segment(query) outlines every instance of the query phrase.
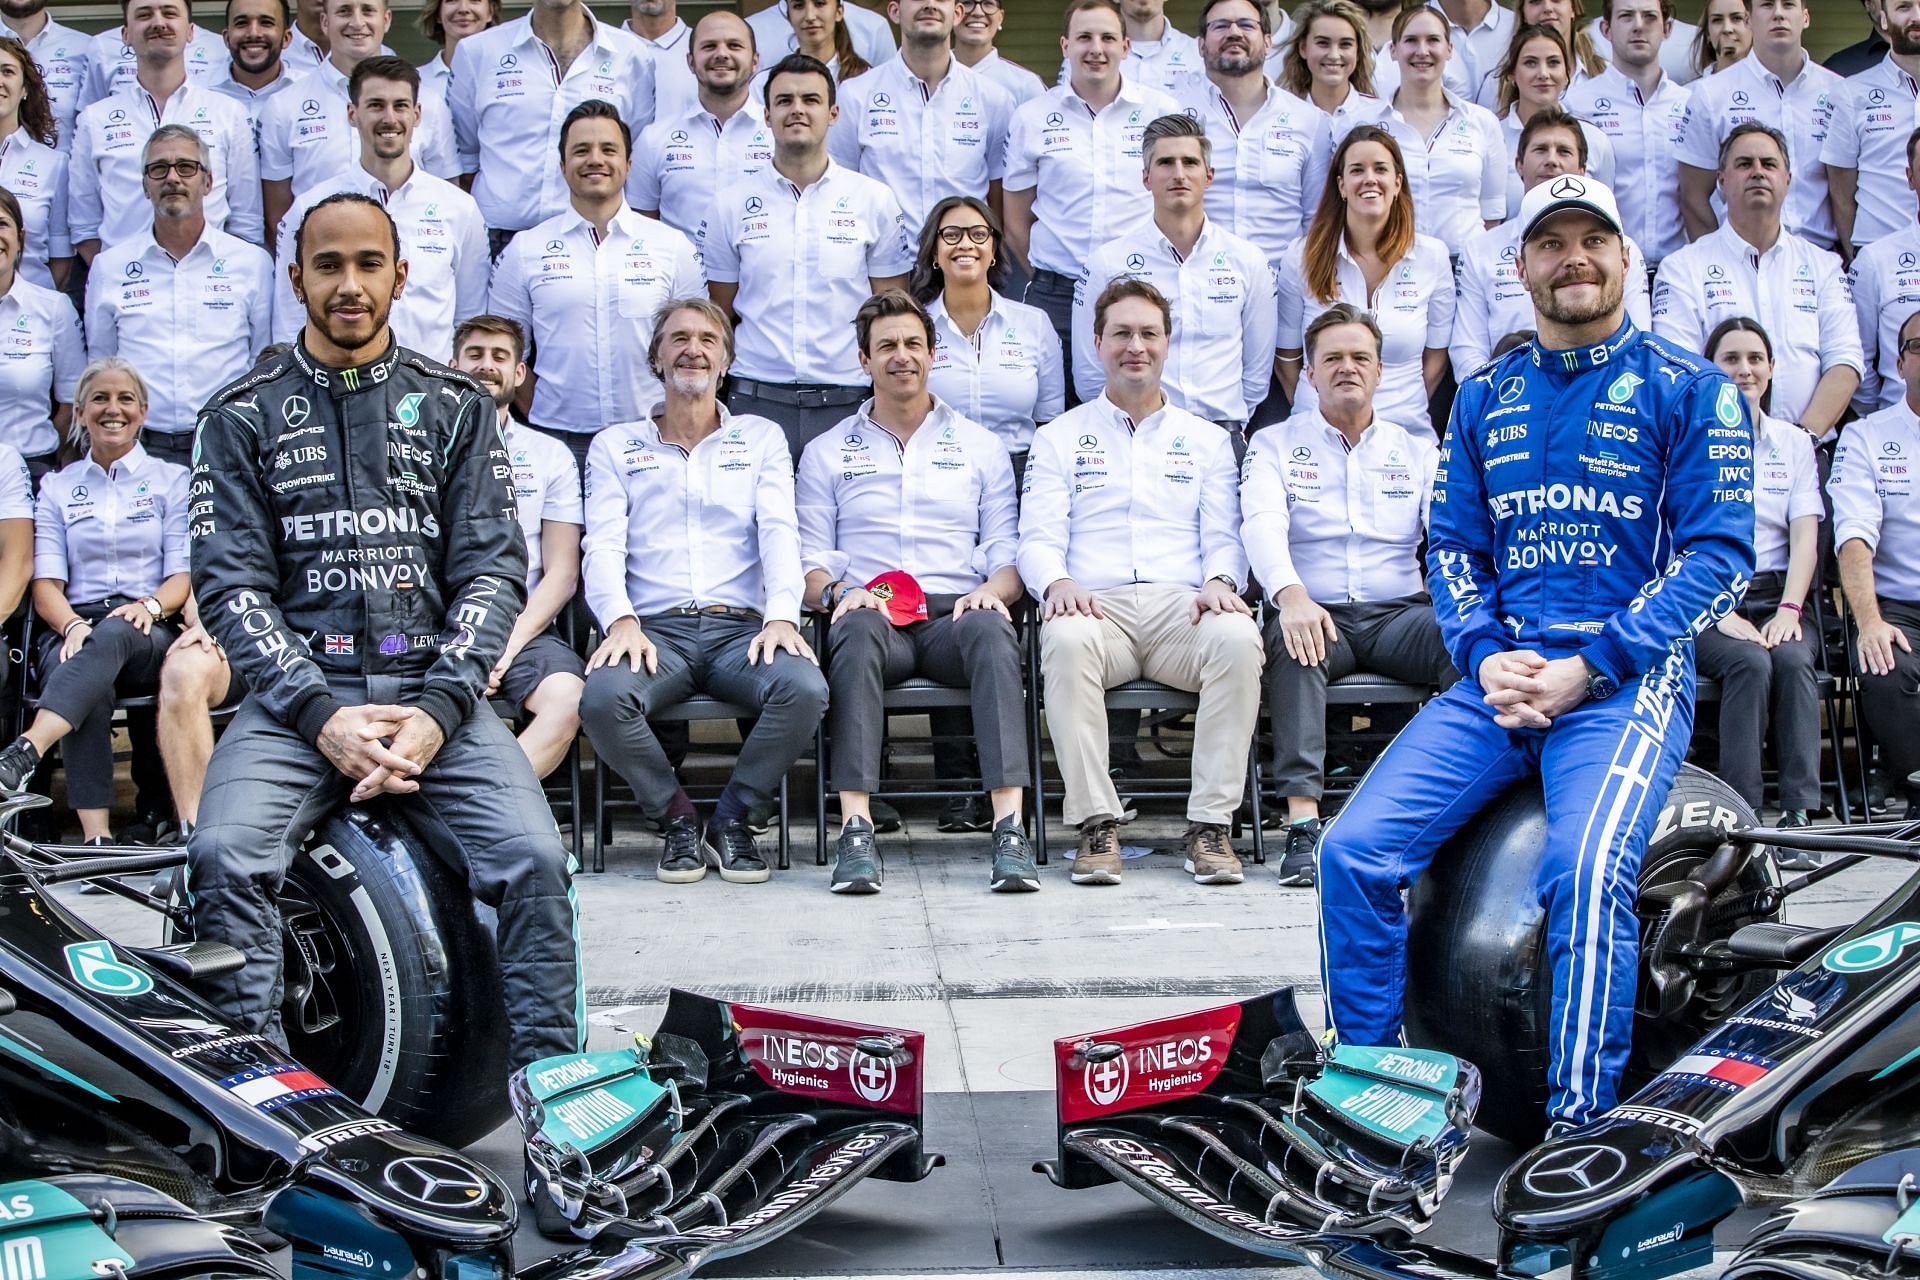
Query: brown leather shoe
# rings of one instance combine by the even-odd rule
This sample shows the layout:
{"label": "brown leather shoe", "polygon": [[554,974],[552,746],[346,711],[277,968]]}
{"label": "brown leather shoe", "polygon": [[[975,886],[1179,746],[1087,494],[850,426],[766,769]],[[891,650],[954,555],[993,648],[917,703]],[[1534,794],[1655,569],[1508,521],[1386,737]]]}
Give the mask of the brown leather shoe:
{"label": "brown leather shoe", "polygon": [[1117,822],[1110,816],[1098,815],[1081,823],[1077,850],[1070,874],[1073,883],[1087,885],[1117,885],[1121,881],[1122,867]]}
{"label": "brown leather shoe", "polygon": [[1229,846],[1228,828],[1224,824],[1190,823],[1184,838],[1185,868],[1200,885],[1239,884],[1245,879],[1242,864]]}

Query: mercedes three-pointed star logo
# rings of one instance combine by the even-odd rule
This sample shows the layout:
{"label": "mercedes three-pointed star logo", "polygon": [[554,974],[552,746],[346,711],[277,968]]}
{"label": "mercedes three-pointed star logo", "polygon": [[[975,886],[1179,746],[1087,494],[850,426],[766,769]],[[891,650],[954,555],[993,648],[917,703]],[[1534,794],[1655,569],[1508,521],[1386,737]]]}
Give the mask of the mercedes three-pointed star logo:
{"label": "mercedes three-pointed star logo", "polygon": [[487,1187],[470,1169],[446,1159],[416,1156],[397,1159],[388,1164],[382,1176],[387,1187],[408,1200],[432,1207],[465,1207],[480,1202],[487,1194]]}
{"label": "mercedes three-pointed star logo", "polygon": [[1607,1145],[1590,1144],[1571,1147],[1549,1154],[1526,1171],[1522,1180],[1528,1190],[1544,1198],[1559,1199],[1588,1194],[1610,1185],[1626,1172],[1626,1157],[1617,1149]]}

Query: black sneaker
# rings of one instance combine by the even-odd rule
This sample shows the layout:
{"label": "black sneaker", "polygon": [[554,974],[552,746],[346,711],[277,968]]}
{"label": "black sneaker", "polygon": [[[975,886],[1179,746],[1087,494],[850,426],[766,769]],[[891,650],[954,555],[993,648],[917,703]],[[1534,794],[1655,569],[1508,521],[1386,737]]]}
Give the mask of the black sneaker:
{"label": "black sneaker", "polygon": [[665,822],[663,844],[655,876],[661,882],[673,884],[687,884],[700,881],[705,877],[709,864],[701,822],[694,816],[681,816]]}
{"label": "black sneaker", "polygon": [[856,817],[848,820],[835,844],[835,858],[830,884],[831,892],[847,894],[871,894],[879,892],[882,886],[883,866],[874,838],[874,826],[865,820]]}
{"label": "black sneaker", "polygon": [[1317,884],[1317,867],[1315,859],[1315,848],[1322,830],[1322,822],[1317,818],[1301,823],[1294,823],[1287,826],[1285,851],[1279,871],[1278,881],[1282,886],[1313,887]]}
{"label": "black sneaker", "polygon": [[977,795],[958,797],[948,800],[941,810],[938,820],[938,829],[943,832],[954,833],[971,833],[984,832],[993,828],[990,804],[984,796]]}
{"label": "black sneaker", "polygon": [[990,882],[991,891],[1005,893],[1038,891],[1041,887],[1034,855],[1029,842],[1015,817],[1009,816],[993,829],[993,854]]}
{"label": "black sneaker", "polygon": [[23,794],[40,761],[39,752],[23,737],[19,737],[0,751],[0,792],[12,797]]}
{"label": "black sneaker", "polygon": [[771,869],[758,851],[752,830],[744,820],[709,827],[709,851],[714,856],[720,878],[728,883],[751,884],[764,883],[770,878]]}
{"label": "black sneaker", "polygon": [[883,833],[898,832],[902,827],[902,817],[898,810],[884,800],[872,799],[869,805],[873,828],[876,832]]}
{"label": "black sneaker", "polygon": [[119,842],[124,844],[152,846],[162,844],[165,833],[172,827],[172,819],[164,813],[150,811],[137,814],[135,820],[119,833]]}

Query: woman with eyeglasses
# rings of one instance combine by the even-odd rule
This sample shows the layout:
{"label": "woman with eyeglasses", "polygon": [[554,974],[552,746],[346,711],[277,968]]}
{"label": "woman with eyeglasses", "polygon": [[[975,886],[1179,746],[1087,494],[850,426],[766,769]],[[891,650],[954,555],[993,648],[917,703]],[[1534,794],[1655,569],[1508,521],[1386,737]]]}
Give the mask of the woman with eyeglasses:
{"label": "woman with eyeglasses", "polygon": [[1365,13],[1349,0],[1309,0],[1297,10],[1293,35],[1286,41],[1275,79],[1282,88],[1304,100],[1327,121],[1330,148],[1356,124],[1377,124],[1388,111],[1388,104],[1374,94],[1374,63]]}
{"label": "woman with eyeglasses", "polygon": [[1305,237],[1288,251],[1277,270],[1279,377],[1296,414],[1314,409],[1318,399],[1311,382],[1300,375],[1306,325],[1335,302],[1346,302],[1372,314],[1382,333],[1381,378],[1373,400],[1377,416],[1410,431],[1431,427],[1429,401],[1446,370],[1455,301],[1455,284],[1446,246],[1431,236],[1416,233],[1414,202],[1400,148],[1389,132],[1364,124],[1353,129],[1337,148],[1317,211]]}
{"label": "woman with eyeglasses", "polygon": [[13,40],[0,40],[0,187],[14,194],[24,218],[23,230],[33,250],[23,254],[17,270],[28,280],[43,287],[64,288],[74,259],[67,223],[67,158],[58,150],[53,110],[42,74],[23,46]]}
{"label": "woman with eyeglasses", "polygon": [[1751,48],[1752,28],[1745,0],[1708,0],[1699,30],[1694,39],[1693,63],[1702,76],[1718,72],[1744,59]]}
{"label": "woman with eyeglasses", "polygon": [[[1775,419],[1766,412],[1774,366],[1771,339],[1757,320],[1732,316],[1714,327],[1705,352],[1734,382],[1746,400],[1754,425],[1753,477],[1755,573],[1742,604],[1695,640],[1699,672],[1720,682],[1720,774],[1758,813],[1763,795],[1761,753],[1771,721],[1783,826],[1806,826],[1808,812],[1821,806],[1819,771],[1820,711],[1816,679],[1817,627],[1802,616],[1817,566],[1819,527],[1824,511],[1812,436],[1795,424]],[[1783,860],[1788,869],[1810,869],[1818,863]]]}
{"label": "woman with eyeglasses", "polygon": [[1017,105],[1042,95],[1046,90],[1045,84],[1038,75],[1002,56],[994,44],[1004,24],[1006,9],[1002,0],[960,0],[962,13],[953,38],[953,54],[960,63],[973,69],[1007,90]]}
{"label": "woman with eyeglasses", "polygon": [[6,347],[0,351],[0,442],[12,447],[26,459],[36,480],[52,467],[61,437],[71,421],[73,394],[86,359],[78,313],[66,295],[23,278],[18,268],[28,241],[22,205],[10,191],[0,187],[0,332],[6,335]]}
{"label": "woman with eyeglasses", "polygon": [[944,198],[933,208],[921,233],[909,289],[933,319],[936,342],[928,389],[962,415],[995,432],[1009,448],[1018,485],[1035,428],[1064,411],[1065,371],[1059,340],[1045,312],[1002,294],[1010,268],[1000,225],[984,201],[969,195]]}
{"label": "woman with eyeglasses", "polygon": [[37,666],[42,681],[37,713],[24,734],[0,751],[0,792],[19,794],[45,754],[62,742],[68,795],[88,844],[109,844],[114,781],[111,730],[114,699],[156,692],[164,656],[180,630],[173,620],[188,600],[188,469],[148,455],[138,442],[148,403],[145,384],[127,361],[110,357],[90,364],[80,376],[78,418],[85,455],[42,480],[36,512],[33,598],[42,631]]}
{"label": "woman with eyeglasses", "polygon": [[[1512,40],[1500,73],[1497,107],[1508,159],[1507,218],[1517,216],[1525,188],[1516,163],[1522,131],[1529,120],[1541,109],[1560,107],[1569,84],[1571,53],[1564,37],[1556,26],[1537,25],[1524,29]],[[1584,120],[1578,122],[1587,144],[1586,173],[1611,189],[1614,179],[1614,155],[1610,139],[1599,128]]]}
{"label": "woman with eyeglasses", "polygon": [[1505,219],[1509,166],[1499,123],[1492,113],[1444,88],[1444,73],[1454,54],[1448,22],[1439,9],[1417,4],[1402,11],[1393,24],[1392,53],[1401,73],[1400,85],[1389,97],[1390,110],[1378,122],[1397,142],[1413,205],[1419,209],[1422,232],[1457,250],[1473,232]]}

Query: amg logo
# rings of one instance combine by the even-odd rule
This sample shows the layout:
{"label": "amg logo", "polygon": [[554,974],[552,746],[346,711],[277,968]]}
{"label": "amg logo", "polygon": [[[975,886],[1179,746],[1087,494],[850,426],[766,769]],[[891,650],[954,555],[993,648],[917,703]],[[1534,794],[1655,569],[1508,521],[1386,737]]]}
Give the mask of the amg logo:
{"label": "amg logo", "polygon": [[44,1280],[47,1275],[41,1241],[38,1235],[0,1241],[0,1280]]}
{"label": "amg logo", "polygon": [[556,1116],[569,1127],[584,1137],[589,1137],[622,1124],[637,1114],[634,1108],[612,1094],[596,1089],[580,1097],[557,1103],[552,1108]]}

